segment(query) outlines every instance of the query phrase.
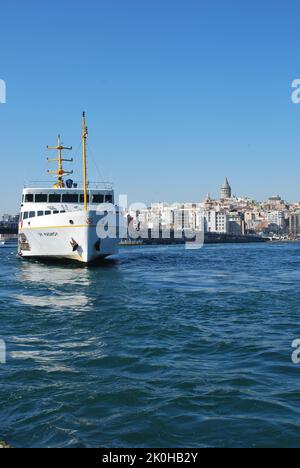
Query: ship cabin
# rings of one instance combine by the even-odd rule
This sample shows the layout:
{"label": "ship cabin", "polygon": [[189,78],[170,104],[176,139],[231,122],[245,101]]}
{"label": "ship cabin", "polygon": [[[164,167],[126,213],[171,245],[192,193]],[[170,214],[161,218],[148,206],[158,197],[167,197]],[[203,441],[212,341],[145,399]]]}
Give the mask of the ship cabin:
{"label": "ship cabin", "polygon": [[[84,190],[77,187],[74,183],[70,188],[46,188],[24,188],[22,196],[21,211],[21,220],[25,220],[31,218],[76,211],[84,211]],[[89,211],[98,211],[102,209],[99,205],[103,205],[103,209],[107,210],[105,206],[114,204],[114,192],[111,186],[107,184],[104,186],[97,185],[92,189],[88,189],[87,194],[87,203]]]}

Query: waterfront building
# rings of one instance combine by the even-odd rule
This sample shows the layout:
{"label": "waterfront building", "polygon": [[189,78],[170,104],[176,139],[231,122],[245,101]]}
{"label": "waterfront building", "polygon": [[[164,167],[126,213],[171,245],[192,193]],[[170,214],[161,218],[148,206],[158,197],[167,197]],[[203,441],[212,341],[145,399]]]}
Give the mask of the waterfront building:
{"label": "waterfront building", "polygon": [[174,210],[174,229],[177,230],[195,230],[196,228],[196,214],[197,210],[196,208],[196,204],[184,204]]}
{"label": "waterfront building", "polygon": [[300,212],[294,212],[296,213],[291,213],[289,216],[289,232],[292,236],[296,237],[296,236],[300,235]]}
{"label": "waterfront building", "polygon": [[206,211],[204,214],[204,222],[205,232],[212,232],[227,233],[229,229],[229,220],[227,215],[225,212],[221,211],[209,210],[211,211]]}
{"label": "waterfront building", "polygon": [[232,212],[227,215],[228,221],[228,233],[232,235],[238,235],[245,234],[245,230],[244,215],[241,213],[236,212]]}
{"label": "waterfront building", "polygon": [[281,228],[285,226],[285,216],[283,211],[279,211],[273,210],[272,211],[268,211],[266,214],[266,219],[269,223],[270,224],[274,224]]}
{"label": "waterfront building", "polygon": [[19,221],[19,215],[15,215],[15,216],[7,214],[5,214],[2,216],[2,220],[0,222],[0,226],[3,227],[11,228],[15,228],[17,229]]}

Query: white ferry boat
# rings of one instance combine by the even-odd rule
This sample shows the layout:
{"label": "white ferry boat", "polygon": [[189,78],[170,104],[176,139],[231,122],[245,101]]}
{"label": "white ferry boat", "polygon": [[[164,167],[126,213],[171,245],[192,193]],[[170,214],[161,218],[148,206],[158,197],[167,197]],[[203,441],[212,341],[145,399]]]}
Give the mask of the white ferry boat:
{"label": "white ferry boat", "polygon": [[85,120],[85,114],[83,114],[82,123],[83,182],[82,184],[75,183],[70,179],[65,180],[65,176],[74,173],[63,170],[63,161],[73,162],[73,159],[64,159],[62,155],[63,150],[72,150],[72,147],[63,147],[59,135],[57,146],[46,148],[58,151],[58,157],[50,160],[58,163],[58,170],[47,172],[56,176],[56,183],[51,188],[29,186],[23,189],[19,228],[18,255],[24,259],[77,261],[85,265],[94,264],[109,256],[116,254],[119,242],[118,235],[118,226],[119,212],[118,208],[114,203],[114,192],[111,184],[101,183],[90,184],[87,180],[86,144],[88,133]]}

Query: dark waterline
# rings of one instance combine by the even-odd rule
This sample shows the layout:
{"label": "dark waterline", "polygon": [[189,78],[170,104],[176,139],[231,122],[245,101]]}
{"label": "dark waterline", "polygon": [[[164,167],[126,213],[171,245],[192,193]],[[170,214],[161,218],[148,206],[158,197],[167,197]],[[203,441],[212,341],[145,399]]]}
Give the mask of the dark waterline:
{"label": "dark waterline", "polygon": [[99,268],[87,269],[22,262],[9,249],[0,250],[0,298],[1,338],[7,342],[7,363],[0,366],[0,437],[15,446],[121,447],[282,446],[300,446],[300,366],[291,363],[292,341],[300,336],[300,244],[247,244],[243,245],[210,245],[198,251],[187,251],[182,246],[121,248],[118,262]]}

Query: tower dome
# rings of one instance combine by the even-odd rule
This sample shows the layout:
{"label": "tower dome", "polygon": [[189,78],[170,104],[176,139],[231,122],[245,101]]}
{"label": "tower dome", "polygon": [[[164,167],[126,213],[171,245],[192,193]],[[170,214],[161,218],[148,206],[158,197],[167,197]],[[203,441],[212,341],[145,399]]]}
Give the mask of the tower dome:
{"label": "tower dome", "polygon": [[222,199],[231,198],[231,188],[228,181],[227,177],[226,177],[223,184],[221,188],[220,197]]}

